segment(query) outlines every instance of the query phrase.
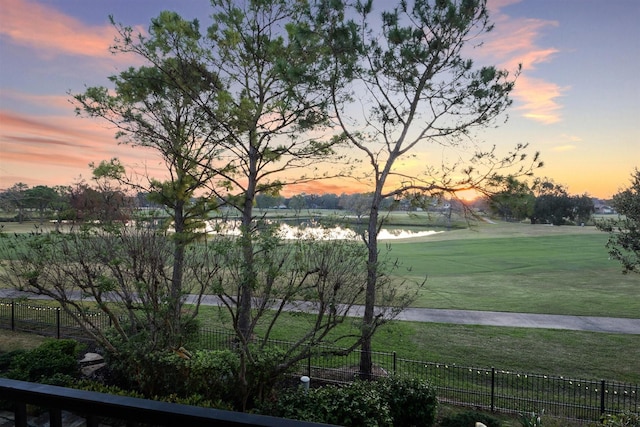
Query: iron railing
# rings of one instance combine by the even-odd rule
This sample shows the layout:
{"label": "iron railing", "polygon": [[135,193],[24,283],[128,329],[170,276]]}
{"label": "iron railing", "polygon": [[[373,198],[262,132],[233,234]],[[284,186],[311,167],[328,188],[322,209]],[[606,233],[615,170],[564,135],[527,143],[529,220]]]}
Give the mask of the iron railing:
{"label": "iron railing", "polygon": [[[399,358],[395,352],[373,352],[374,376],[381,377],[393,373],[427,380],[435,388],[438,399],[442,402],[505,413],[539,413],[543,411],[550,416],[575,420],[597,420],[604,415],[630,411],[636,413],[640,411],[640,385],[614,381],[578,379],[528,373],[492,368],[471,367],[440,363],[428,362]],[[318,345],[315,349],[316,354],[300,362],[294,370],[294,375],[305,375],[313,379],[326,382],[347,383],[357,378],[360,355],[359,349],[343,356],[332,356],[332,351],[337,349],[330,346]],[[200,344],[203,348],[214,349],[229,348],[235,336],[230,331],[202,329]],[[292,344],[282,341],[278,344],[285,348]]]}
{"label": "iron railing", "polygon": [[26,427],[33,424],[26,405],[32,405],[49,413],[48,425],[52,427],[63,427],[63,410],[85,419],[87,427],[95,427],[107,425],[134,425],[138,423],[147,426],[200,426],[239,427],[252,426],[275,427],[320,427],[329,425],[266,416],[149,400],[33,383],[0,378],[0,399],[14,403],[14,415],[13,422],[16,427]]}

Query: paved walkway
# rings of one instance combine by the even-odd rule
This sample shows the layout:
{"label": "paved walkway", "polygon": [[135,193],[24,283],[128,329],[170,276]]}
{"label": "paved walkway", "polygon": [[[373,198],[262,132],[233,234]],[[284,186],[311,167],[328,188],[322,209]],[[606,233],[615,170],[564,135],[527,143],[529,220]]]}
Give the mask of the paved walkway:
{"label": "paved walkway", "polygon": [[[414,308],[407,308],[400,313],[396,320],[422,322],[517,327],[573,330],[623,334],[640,334],[640,319],[587,316],[574,316],[486,311],[460,310]],[[0,289],[0,298],[19,298],[29,295],[12,289]],[[220,305],[219,299],[212,295],[205,295],[202,300],[202,305]],[[358,316],[363,312],[363,306],[355,306],[349,315]],[[303,310],[298,306],[289,308],[293,311],[312,311],[310,310]],[[190,296],[186,301],[195,302],[195,296]]]}

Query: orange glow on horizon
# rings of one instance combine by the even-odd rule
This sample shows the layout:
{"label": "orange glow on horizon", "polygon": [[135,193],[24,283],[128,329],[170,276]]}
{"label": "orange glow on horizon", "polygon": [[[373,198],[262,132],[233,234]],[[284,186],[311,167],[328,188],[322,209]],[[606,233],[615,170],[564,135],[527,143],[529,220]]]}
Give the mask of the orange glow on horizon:
{"label": "orange glow on horizon", "polygon": [[471,202],[479,198],[482,198],[483,196],[481,193],[476,190],[472,189],[468,190],[463,190],[455,193],[455,196],[459,199],[465,202]]}

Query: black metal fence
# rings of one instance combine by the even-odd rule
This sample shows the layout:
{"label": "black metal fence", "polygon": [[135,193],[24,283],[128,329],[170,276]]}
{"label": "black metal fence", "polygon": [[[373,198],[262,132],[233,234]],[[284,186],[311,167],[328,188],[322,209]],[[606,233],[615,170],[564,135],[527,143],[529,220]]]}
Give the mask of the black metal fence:
{"label": "black metal fence", "polygon": [[[606,380],[586,380],[527,373],[491,368],[466,367],[450,364],[427,362],[399,358],[396,353],[374,352],[372,358],[375,367],[373,375],[382,376],[394,373],[426,379],[435,387],[440,401],[465,406],[508,413],[540,412],[544,410],[547,415],[576,420],[596,420],[606,414],[616,414],[623,411],[640,412],[640,385]],[[58,308],[41,306],[13,301],[0,301],[0,327],[20,331],[32,332],[62,338],[76,338],[81,335],[81,328],[73,323],[73,319]],[[333,348],[318,346],[317,353],[297,365],[294,374],[303,375],[326,382],[345,383],[353,381],[357,375],[360,357],[359,350],[344,356],[327,356]],[[199,346],[208,349],[221,349],[233,347],[234,337],[232,332],[220,330],[201,329]],[[99,313],[92,313],[96,318],[95,324],[105,327],[109,326],[108,316]],[[272,343],[285,348],[292,344],[282,341]]]}
{"label": "black metal fence", "polygon": [[[38,305],[30,303],[11,300],[0,300],[0,327],[6,329],[22,332],[35,333],[46,336],[52,336],[58,338],[70,338],[80,340],[87,340],[88,336],[73,317],[59,307],[53,306]],[[110,320],[108,316],[101,312],[89,312],[85,314],[90,317],[93,324],[98,328],[103,330],[110,327]]]}
{"label": "black metal fence", "polygon": [[[576,379],[489,368],[468,367],[449,364],[419,361],[400,358],[396,353],[373,352],[374,376],[383,376],[393,373],[428,380],[436,389],[438,398],[442,402],[506,413],[538,413],[542,411],[551,416],[576,420],[597,420],[603,415],[630,411],[636,413],[640,411],[640,385],[606,380],[594,380]],[[345,383],[353,381],[357,375],[361,352],[357,350],[345,356],[313,356],[299,363],[294,373],[326,382]],[[202,329],[201,334],[201,344],[204,348],[215,349],[225,348],[233,342],[233,332]],[[333,348],[318,346],[317,354],[329,354]],[[288,342],[278,342],[282,346],[288,346]]]}

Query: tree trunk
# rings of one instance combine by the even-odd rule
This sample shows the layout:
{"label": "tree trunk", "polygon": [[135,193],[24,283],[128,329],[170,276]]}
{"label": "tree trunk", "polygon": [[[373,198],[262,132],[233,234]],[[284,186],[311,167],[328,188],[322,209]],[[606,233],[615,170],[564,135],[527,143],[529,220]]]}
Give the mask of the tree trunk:
{"label": "tree trunk", "polygon": [[373,368],[372,363],[372,352],[371,343],[372,333],[375,327],[374,322],[374,311],[376,303],[376,293],[378,269],[378,247],[377,242],[379,209],[381,198],[380,194],[381,190],[381,185],[374,195],[372,200],[367,231],[367,245],[368,249],[367,272],[367,278],[365,300],[365,309],[363,319],[361,335],[360,378],[365,379],[372,379]]}
{"label": "tree trunk", "polygon": [[[170,292],[170,307],[171,325],[169,325],[172,331],[172,339],[179,337],[181,333],[180,317],[181,305],[180,301],[182,294],[182,288],[184,261],[185,247],[186,243],[184,234],[185,230],[184,207],[184,202],[178,202],[174,210],[175,243],[174,250],[174,256],[172,278]],[[169,343],[172,345],[179,343]]]}
{"label": "tree trunk", "polygon": [[245,344],[249,341],[252,333],[251,328],[251,314],[253,290],[256,284],[256,275],[254,262],[252,229],[253,221],[253,205],[255,197],[257,181],[257,161],[259,153],[252,143],[249,148],[249,169],[247,187],[245,192],[242,210],[241,235],[241,241],[244,264],[243,267],[242,282],[240,285],[240,289],[238,313],[238,329]]}

